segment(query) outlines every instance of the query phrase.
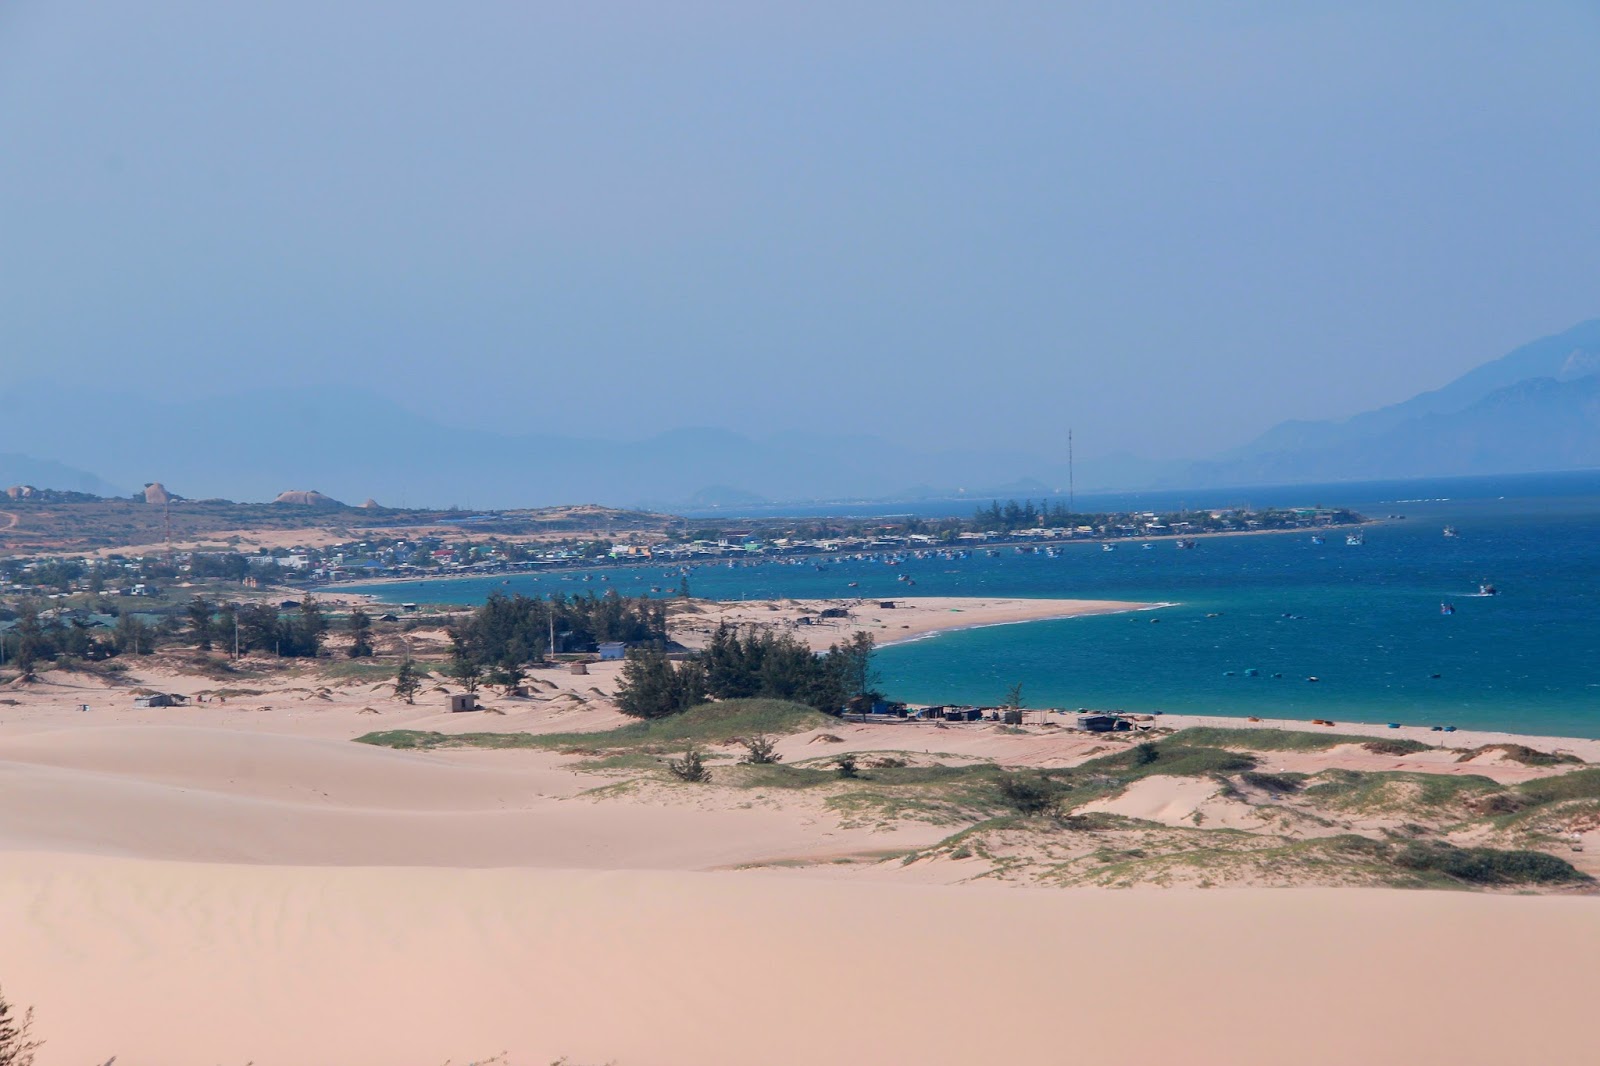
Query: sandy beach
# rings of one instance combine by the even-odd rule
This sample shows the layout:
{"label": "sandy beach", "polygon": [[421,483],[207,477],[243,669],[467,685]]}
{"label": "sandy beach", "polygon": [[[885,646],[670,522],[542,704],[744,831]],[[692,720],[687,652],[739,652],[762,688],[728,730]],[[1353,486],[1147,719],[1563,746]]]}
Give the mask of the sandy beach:
{"label": "sandy beach", "polygon": [[[1149,609],[1160,605],[1129,601],[979,597],[913,597],[893,599],[780,600],[743,602],[697,601],[673,612],[673,636],[689,647],[700,647],[719,624],[767,628],[793,634],[817,651],[862,632],[870,633],[879,646],[901,643],[945,631]],[[848,616],[840,618],[821,617],[823,610],[845,610]]]}
{"label": "sandy beach", "polygon": [[[529,696],[483,692],[484,713],[448,714],[438,678],[409,706],[377,676],[341,676],[334,663],[217,681],[156,656],[116,683],[62,670],[0,692],[0,921],[7,997],[36,1007],[42,1066],[106,1061],[134,1064],[465,1063],[505,1052],[509,1063],[633,1064],[1087,1062],[1421,1062],[1587,1061],[1594,1034],[1580,1005],[1600,942],[1600,910],[1592,896],[1277,887],[1271,872],[1233,874],[1226,888],[1053,888],[943,843],[958,826],[936,819],[859,813],[828,791],[697,787],[601,762],[585,739],[627,723],[610,702],[620,664],[533,671]],[[786,766],[857,752],[867,767],[888,754],[923,765],[1069,768],[1132,743],[1060,728],[1065,716],[1029,711],[1023,726],[829,723],[777,739]],[[1352,740],[1319,749],[1263,752],[1258,765],[1269,772],[1419,772],[1513,787],[1572,769],[1459,750],[1518,740],[1600,762],[1600,742],[1461,733],[1383,731],[1430,745],[1398,755],[1366,749],[1373,727],[1315,727]],[[824,647],[856,627],[903,638],[947,628],[1142,607],[1094,601],[923,600],[855,606],[839,627],[793,625],[813,604],[740,605],[690,618],[793,628]],[[1207,777],[1154,776],[1082,808],[1166,833],[1205,825],[1254,832],[1285,812],[1244,802]],[[378,729],[575,737],[552,747],[395,749],[350,741]],[[1311,728],[1306,724],[1163,716],[1145,723],[1162,732],[1192,725]],[[1568,860],[1600,874],[1600,821],[1579,830]],[[184,707],[133,708],[133,685],[196,697]],[[1469,1024],[1462,1015],[1490,987],[1506,1025]],[[1403,819],[1350,814],[1349,826],[1375,834]],[[742,749],[732,740],[709,747],[724,775]],[[1345,830],[1306,823],[1310,841]]]}

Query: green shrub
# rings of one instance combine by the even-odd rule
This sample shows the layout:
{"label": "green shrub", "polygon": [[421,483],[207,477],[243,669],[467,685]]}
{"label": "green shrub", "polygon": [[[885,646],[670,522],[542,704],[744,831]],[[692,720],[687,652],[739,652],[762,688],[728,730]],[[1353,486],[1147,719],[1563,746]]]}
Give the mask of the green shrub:
{"label": "green shrub", "polygon": [[1403,756],[1424,750],[1425,746],[1414,740],[1390,738],[1378,738],[1363,742],[1360,746],[1367,751],[1375,754],[1395,756]]}
{"label": "green shrub", "polygon": [[747,752],[744,762],[754,765],[770,765],[781,761],[783,756],[775,751],[775,743],[770,737],[761,734],[742,739]]}
{"label": "green shrub", "polygon": [[1080,768],[1092,772],[1108,772],[1125,782],[1152,775],[1182,776],[1201,776],[1214,773],[1227,774],[1243,772],[1254,768],[1255,760],[1250,756],[1217,748],[1193,746],[1177,743],[1174,736],[1159,743],[1147,742],[1125,751],[1088,761]]}
{"label": "green shrub", "polygon": [[701,752],[691,745],[685,752],[682,758],[669,760],[667,766],[670,773],[680,780],[691,783],[704,783],[710,781],[710,771],[705,765]]}
{"label": "green shrub", "polygon": [[1600,768],[1591,768],[1526,782],[1518,786],[1518,791],[1534,804],[1541,804],[1563,800],[1600,798]]}
{"label": "green shrub", "polygon": [[1240,778],[1248,785],[1270,793],[1281,794],[1297,792],[1302,788],[1302,778],[1297,775],[1284,775],[1255,771],[1245,771]]}
{"label": "green shrub", "polygon": [[1028,775],[1004,773],[997,780],[997,787],[1001,801],[1007,806],[1026,816],[1038,816],[1056,809],[1059,803],[1060,791],[1057,785],[1042,774]]}
{"label": "green shrub", "polygon": [[1460,848],[1441,842],[1408,844],[1395,856],[1396,864],[1407,869],[1441,874],[1455,880],[1477,885],[1534,884],[1561,884],[1590,880],[1561,858],[1543,852],[1484,848]]}
{"label": "green shrub", "polygon": [[1530,766],[1546,766],[1568,764],[1581,764],[1583,760],[1571,754],[1546,752],[1517,743],[1503,743],[1486,745],[1463,752],[1457,761],[1465,762],[1487,753],[1498,751],[1502,753],[1506,759]]}
{"label": "green shrub", "polygon": [[1408,754],[1429,749],[1427,745],[1417,741],[1396,738],[1263,728],[1190,727],[1173,734],[1170,741],[1187,745],[1235,748],[1258,751],[1324,751],[1343,744],[1362,743],[1380,743],[1392,754]]}

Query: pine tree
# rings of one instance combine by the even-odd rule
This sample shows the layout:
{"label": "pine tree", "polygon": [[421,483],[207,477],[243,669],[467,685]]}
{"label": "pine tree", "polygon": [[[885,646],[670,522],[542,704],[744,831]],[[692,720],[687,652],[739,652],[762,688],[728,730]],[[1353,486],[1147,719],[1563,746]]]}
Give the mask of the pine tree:
{"label": "pine tree", "polygon": [[198,650],[211,651],[213,644],[213,610],[211,604],[203,597],[196,596],[186,607],[189,628]]}
{"label": "pine tree", "polygon": [[396,696],[405,700],[406,704],[414,704],[416,694],[420,691],[422,683],[419,673],[412,659],[408,657],[400,663],[393,687]]}
{"label": "pine tree", "polygon": [[458,653],[445,670],[446,674],[457,681],[467,693],[477,693],[483,676],[483,665],[471,656]]}
{"label": "pine tree", "polygon": [[351,611],[348,624],[353,640],[348,652],[350,658],[372,657],[374,650],[371,639],[372,618],[358,605]]}
{"label": "pine tree", "polygon": [[0,992],[0,1066],[33,1066],[35,1052],[43,1042],[31,1039],[33,1012],[31,1008],[24,1012],[20,1018],[16,1017],[10,1004]]}

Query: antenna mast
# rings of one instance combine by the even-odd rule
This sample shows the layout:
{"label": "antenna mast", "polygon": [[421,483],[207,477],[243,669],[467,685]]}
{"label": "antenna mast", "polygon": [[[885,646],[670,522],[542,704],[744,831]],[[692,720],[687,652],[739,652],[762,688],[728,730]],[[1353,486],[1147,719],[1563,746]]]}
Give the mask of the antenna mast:
{"label": "antenna mast", "polygon": [[1068,436],[1069,462],[1069,514],[1075,514],[1075,480],[1073,450],[1073,430],[1069,427]]}

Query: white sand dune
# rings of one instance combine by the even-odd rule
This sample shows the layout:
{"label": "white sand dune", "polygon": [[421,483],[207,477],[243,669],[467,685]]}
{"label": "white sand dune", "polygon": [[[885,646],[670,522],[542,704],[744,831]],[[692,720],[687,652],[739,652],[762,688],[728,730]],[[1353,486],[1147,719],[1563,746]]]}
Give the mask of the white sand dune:
{"label": "white sand dune", "polygon": [[[508,700],[506,716],[454,715],[382,700],[383,716],[358,715],[366,693],[288,705],[280,693],[177,710],[69,709],[83,698],[73,686],[33,686],[0,713],[0,981],[13,1001],[35,1004],[46,1045],[38,1066],[80,1066],[116,1055],[121,1066],[435,1065],[510,1051],[512,1064],[574,1063],[640,1066],[844,1063],[1478,1063],[1594,1061],[1595,1034],[1585,1007],[1600,951],[1600,903],[1593,899],[1348,890],[1064,891],[926,883],[974,873],[960,862],[833,866],[831,860],[931,844],[948,826],[846,827],[815,798],[660,785],[609,799],[582,793],[602,780],[572,773],[577,757],[539,750],[398,752],[348,741],[373,728],[569,730],[618,722],[611,710],[564,712]],[[790,762],[852,750],[922,750],[1041,766],[1081,760],[1112,741],[1083,736],[838,723],[836,745],[791,736],[781,744]],[[1179,823],[1198,809],[1220,818],[1212,783],[1151,777],[1109,802],[1125,813]],[[1336,757],[1394,767],[1398,760],[1352,748]],[[738,867],[810,860],[809,870]]]}
{"label": "white sand dune", "polygon": [[40,1066],[104,1061],[172,1066],[443,1063],[509,1050],[512,1063],[580,1062],[646,1066],[847,1063],[1224,1063],[1289,1061],[1303,1064],[1593,1062],[1594,1031],[1587,1007],[1600,937],[1600,910],[1588,899],[1324,890],[1106,893],[836,883],[754,874],[254,867],[87,858],[54,854],[9,854],[0,875],[8,989],[28,992],[51,1039]]}
{"label": "white sand dune", "polygon": [[[572,796],[596,783],[553,765],[560,757],[532,751],[415,754],[334,741],[172,727],[112,728],[31,735],[0,743],[0,848],[57,848],[94,854],[207,862],[306,865],[515,866],[569,868],[704,869],[802,854],[825,844],[827,851],[882,850],[903,836],[906,847],[933,841],[940,834],[926,827],[899,834],[819,825],[803,811],[769,808],[707,809],[691,804],[597,803]],[[480,756],[499,754],[498,766]]]}

